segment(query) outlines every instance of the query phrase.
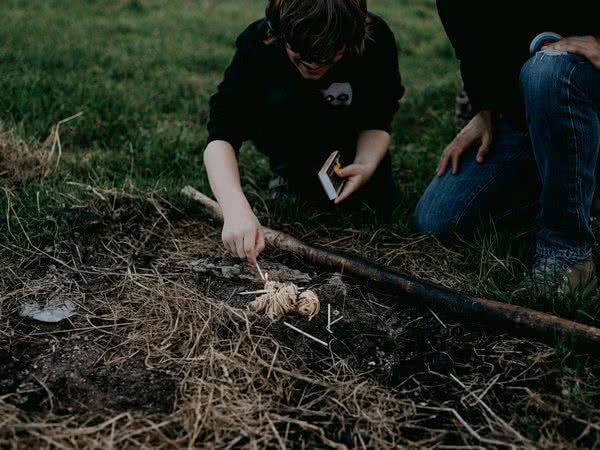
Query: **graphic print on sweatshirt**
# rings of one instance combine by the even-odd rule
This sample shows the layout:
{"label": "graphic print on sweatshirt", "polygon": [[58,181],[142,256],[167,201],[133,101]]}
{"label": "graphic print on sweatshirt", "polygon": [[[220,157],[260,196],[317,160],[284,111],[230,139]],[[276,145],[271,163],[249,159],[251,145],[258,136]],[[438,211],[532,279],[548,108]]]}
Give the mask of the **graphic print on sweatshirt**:
{"label": "graphic print on sweatshirt", "polygon": [[347,82],[342,83],[338,82],[334,82],[327,89],[321,90],[323,97],[328,104],[335,107],[346,106],[351,106],[353,97],[353,92],[351,84]]}

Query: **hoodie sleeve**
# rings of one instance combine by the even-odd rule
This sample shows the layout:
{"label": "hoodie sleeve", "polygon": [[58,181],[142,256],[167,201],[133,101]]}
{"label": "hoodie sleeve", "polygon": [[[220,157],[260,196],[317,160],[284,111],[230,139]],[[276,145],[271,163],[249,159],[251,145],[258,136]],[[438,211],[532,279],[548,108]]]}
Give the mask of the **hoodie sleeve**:
{"label": "hoodie sleeve", "polygon": [[461,75],[474,112],[475,113],[483,109],[495,109],[494,86],[499,86],[498,71],[495,67],[499,50],[498,46],[490,49],[491,40],[487,37],[489,32],[479,28],[482,18],[477,16],[479,10],[474,2],[456,2],[452,0],[437,0],[438,12],[447,35],[460,62]]}
{"label": "hoodie sleeve", "polygon": [[225,71],[223,80],[219,85],[217,91],[210,99],[210,113],[207,127],[209,135],[208,143],[217,140],[222,140],[231,144],[237,153],[242,143],[250,137],[250,122],[253,115],[252,109],[256,102],[254,98],[256,75],[256,49],[253,44],[251,31],[247,30],[238,37],[236,44],[236,52],[229,66]]}
{"label": "hoodie sleeve", "polygon": [[362,114],[359,125],[362,130],[377,129],[390,133],[392,120],[399,107],[399,101],[403,95],[405,90],[398,67],[398,51],[393,33],[382,19],[372,15],[373,22],[371,39],[365,50],[368,60],[369,73],[365,75],[363,101],[361,108]]}

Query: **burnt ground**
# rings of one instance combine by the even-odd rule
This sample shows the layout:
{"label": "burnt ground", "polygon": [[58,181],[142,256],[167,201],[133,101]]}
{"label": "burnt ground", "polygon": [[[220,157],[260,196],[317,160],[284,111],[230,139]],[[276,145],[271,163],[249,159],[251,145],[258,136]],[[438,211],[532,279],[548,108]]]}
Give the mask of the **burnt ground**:
{"label": "burnt ground", "polygon": [[[388,448],[394,446],[438,447],[443,446],[589,448],[600,446],[599,384],[600,362],[591,356],[507,335],[486,325],[460,323],[441,313],[406,302],[401,293],[379,292],[345,276],[307,266],[295,258],[270,250],[263,258],[309,274],[312,279],[302,285],[315,290],[322,300],[321,312],[311,321],[292,317],[286,321],[330,345],[326,347],[287,328],[284,324],[253,314],[245,306],[255,297],[238,293],[260,288],[260,281],[193,273],[193,260],[220,257],[219,229],[204,222],[177,218],[168,222],[140,213],[130,213],[125,221],[67,227],[64,238],[44,247],[7,245],[2,252],[0,354],[0,441],[6,446],[93,446],[102,441],[125,447],[153,446],[266,447],[310,448],[315,446]],[[57,324],[43,324],[18,317],[16,307],[24,301],[46,302],[66,298],[78,305],[78,315]],[[334,319],[344,317],[326,331],[328,304]]]}
{"label": "burnt ground", "polygon": [[73,337],[58,338],[52,341],[45,339],[41,342],[35,340],[20,342],[13,347],[0,353],[0,392],[4,394],[19,393],[19,400],[16,404],[25,411],[32,413],[65,415],[74,414],[126,412],[139,415],[150,414],[167,414],[173,411],[177,384],[176,378],[167,371],[153,370],[146,367],[143,358],[135,357],[127,360],[119,367],[98,366],[98,361],[104,351],[102,346],[86,337],[81,338]]}
{"label": "burnt ground", "polygon": [[[383,383],[397,385],[403,382],[407,375],[429,369],[447,374],[452,368],[452,358],[448,351],[459,353],[464,346],[455,345],[457,324],[447,325],[428,311],[415,307],[398,307],[397,303],[402,301],[401,297],[382,293],[378,295],[335,273],[318,274],[314,272],[311,283],[302,283],[298,285],[313,290],[323,302],[318,316],[309,321],[301,317],[290,317],[286,321],[329,345],[325,352],[361,371],[366,372]],[[239,295],[240,292],[251,291],[261,288],[260,280],[249,282],[198,276],[198,285],[208,297],[222,300],[225,304],[234,308],[246,309],[254,296]],[[292,346],[297,352],[306,354],[319,353],[320,345],[265,317],[257,316],[255,324],[269,330],[283,346]],[[338,319],[331,328],[331,334],[327,329],[329,304],[332,323]],[[283,273],[278,280],[288,281]]]}

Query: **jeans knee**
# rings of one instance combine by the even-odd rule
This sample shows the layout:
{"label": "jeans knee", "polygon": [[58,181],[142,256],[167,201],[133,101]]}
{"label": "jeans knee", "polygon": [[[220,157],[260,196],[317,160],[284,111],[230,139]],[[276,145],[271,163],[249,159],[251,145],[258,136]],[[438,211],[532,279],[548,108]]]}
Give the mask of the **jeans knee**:
{"label": "jeans knee", "polygon": [[562,89],[563,83],[569,79],[575,62],[574,55],[566,52],[553,50],[540,50],[523,65],[520,74],[520,87],[525,104],[527,108],[559,100]]}
{"label": "jeans knee", "polygon": [[417,232],[427,234],[432,234],[444,237],[450,236],[457,232],[456,225],[452,219],[452,215],[444,209],[442,205],[438,205],[435,201],[432,202],[425,194],[418,203],[414,213],[415,225]]}

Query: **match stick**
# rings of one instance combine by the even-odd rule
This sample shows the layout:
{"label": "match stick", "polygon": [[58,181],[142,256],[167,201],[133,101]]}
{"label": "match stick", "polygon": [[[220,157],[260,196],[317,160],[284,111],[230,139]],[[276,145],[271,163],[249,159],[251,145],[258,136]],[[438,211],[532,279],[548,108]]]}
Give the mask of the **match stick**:
{"label": "match stick", "polygon": [[435,312],[430,308],[428,306],[428,308],[431,313],[440,324],[446,329],[448,328]]}
{"label": "match stick", "polygon": [[246,295],[261,294],[268,293],[272,291],[268,289],[262,289],[264,290],[248,291],[241,292],[237,295]]}
{"label": "match stick", "polygon": [[338,322],[344,318],[344,316],[342,316],[340,317],[332,322],[331,321],[330,326],[333,325]]}
{"label": "match stick", "polygon": [[327,347],[329,347],[329,345],[325,342],[305,332],[286,322],[281,322],[285,325],[295,331],[309,338],[318,343]]}
{"label": "match stick", "polygon": [[266,280],[264,275],[263,274],[259,265],[257,261],[256,263],[256,267],[260,276],[262,280],[266,282],[268,280]]}

